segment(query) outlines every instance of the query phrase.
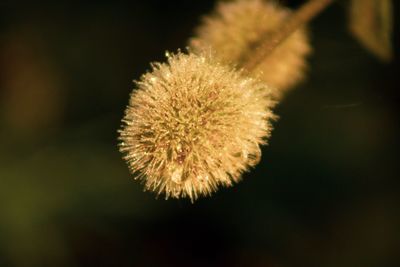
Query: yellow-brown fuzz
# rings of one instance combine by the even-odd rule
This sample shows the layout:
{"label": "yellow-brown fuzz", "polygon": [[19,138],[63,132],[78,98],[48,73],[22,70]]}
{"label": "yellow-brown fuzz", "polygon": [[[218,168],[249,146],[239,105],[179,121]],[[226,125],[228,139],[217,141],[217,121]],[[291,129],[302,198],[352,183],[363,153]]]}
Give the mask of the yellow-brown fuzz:
{"label": "yellow-brown fuzz", "polygon": [[271,131],[270,121],[274,116],[271,110],[273,103],[270,97],[270,89],[263,83],[243,75],[227,66],[219,64],[208,55],[179,54],[168,56],[168,63],[154,63],[152,71],[143,75],[137,83],[137,89],[133,91],[123,120],[124,124],[120,132],[120,149],[124,154],[131,171],[144,181],[145,189],[165,194],[166,198],[189,197],[192,201],[202,195],[209,195],[216,190],[218,186],[229,186],[239,181],[242,173],[259,162],[261,154],[259,146],[265,142]]}
{"label": "yellow-brown fuzz", "polygon": [[[221,61],[230,64],[234,64],[240,67],[245,64],[244,59],[250,57],[261,40],[265,35],[277,30],[291,13],[288,9],[282,8],[272,1],[254,0],[238,0],[231,2],[220,2],[212,15],[205,17],[202,24],[197,28],[196,36],[190,40],[189,45],[192,51],[196,53],[211,49]],[[282,94],[302,80],[306,67],[305,57],[309,54],[311,50],[307,34],[305,28],[300,28],[289,37],[272,52],[252,73],[264,81],[270,86],[276,89],[272,92],[276,98],[280,98]]]}

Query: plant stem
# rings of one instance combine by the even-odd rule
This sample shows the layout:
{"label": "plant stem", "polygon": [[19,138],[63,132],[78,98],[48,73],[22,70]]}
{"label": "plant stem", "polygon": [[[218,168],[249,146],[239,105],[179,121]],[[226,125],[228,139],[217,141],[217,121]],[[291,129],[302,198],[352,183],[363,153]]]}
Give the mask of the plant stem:
{"label": "plant stem", "polygon": [[263,36],[261,40],[255,47],[255,52],[248,56],[244,61],[245,62],[243,66],[246,70],[251,71],[255,69],[261,62],[272,53],[274,49],[280,45],[283,42],[294,32],[303,25],[311,20],[333,2],[335,0],[310,0],[302,6],[290,16],[286,22],[278,29]]}

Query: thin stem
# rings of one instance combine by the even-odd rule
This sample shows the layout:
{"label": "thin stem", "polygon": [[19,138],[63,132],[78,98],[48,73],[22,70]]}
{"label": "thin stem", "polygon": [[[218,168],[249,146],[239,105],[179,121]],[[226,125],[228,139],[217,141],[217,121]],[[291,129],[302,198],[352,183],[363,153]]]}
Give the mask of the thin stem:
{"label": "thin stem", "polygon": [[280,45],[288,37],[294,32],[306,23],[313,19],[317,15],[333,2],[335,0],[310,0],[302,6],[294,13],[288,19],[283,25],[276,30],[265,35],[258,44],[255,49],[255,52],[253,53],[245,59],[243,67],[249,71],[253,70],[267,57],[272,53],[274,49]]}

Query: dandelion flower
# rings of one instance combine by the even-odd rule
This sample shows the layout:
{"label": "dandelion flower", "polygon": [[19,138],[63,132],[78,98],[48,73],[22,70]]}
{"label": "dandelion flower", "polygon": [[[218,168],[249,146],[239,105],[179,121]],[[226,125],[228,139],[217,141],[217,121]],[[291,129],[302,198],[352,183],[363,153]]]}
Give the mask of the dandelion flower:
{"label": "dandelion flower", "polygon": [[263,82],[244,76],[239,72],[217,62],[209,56],[179,53],[175,55],[168,55],[168,63],[154,63],[151,71],[142,76],[131,96],[120,132],[120,149],[123,153],[131,171],[136,177],[144,182],[145,189],[174,198],[189,197],[192,201],[203,195],[209,195],[220,186],[229,186],[239,181],[242,173],[258,163],[261,155],[260,145],[265,143],[271,131],[270,121],[274,116],[271,110],[273,103],[270,96],[270,89]]}
{"label": "dandelion flower", "polygon": [[[192,51],[196,53],[206,50],[214,50],[219,59],[224,62],[241,66],[245,65],[243,61],[253,53],[255,48],[264,37],[279,28],[285,20],[291,13],[288,9],[278,6],[278,4],[272,1],[254,0],[239,0],[231,2],[220,2],[212,15],[205,17],[202,24],[196,30],[196,36],[190,40],[189,45]],[[282,94],[303,79],[306,68],[305,57],[309,54],[311,50],[306,30],[304,27],[296,31],[274,50],[253,72],[269,85],[276,89],[274,92],[275,97],[279,98]]]}

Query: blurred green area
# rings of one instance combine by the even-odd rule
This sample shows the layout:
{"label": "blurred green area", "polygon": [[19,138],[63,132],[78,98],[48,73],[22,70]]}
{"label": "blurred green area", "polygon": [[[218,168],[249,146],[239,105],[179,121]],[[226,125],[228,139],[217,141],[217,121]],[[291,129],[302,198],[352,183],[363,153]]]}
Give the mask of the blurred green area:
{"label": "blurred green area", "polygon": [[[120,1],[73,2],[65,1],[43,4],[26,1],[0,2],[0,267],[75,266],[298,266],[384,267],[399,266],[400,227],[399,204],[399,80],[399,21],[397,15],[394,36],[395,60],[389,64],[381,64],[365,51],[347,32],[344,0],[331,7],[311,24],[314,53],[310,59],[309,78],[285,98],[275,111],[279,116],[269,145],[263,148],[263,159],[255,169],[244,175],[244,180],[233,188],[220,190],[215,195],[192,204],[188,201],[155,199],[153,193],[143,193],[141,184],[133,180],[117,148],[117,130],[135,80],[149,68],[149,61],[164,60],[164,50],[174,51],[183,47],[200,17],[212,8],[214,1],[160,1],[153,0],[127,3]],[[303,1],[288,1],[288,5],[296,6]]]}

